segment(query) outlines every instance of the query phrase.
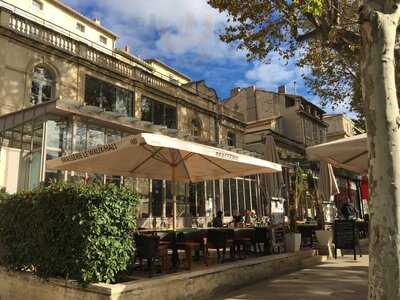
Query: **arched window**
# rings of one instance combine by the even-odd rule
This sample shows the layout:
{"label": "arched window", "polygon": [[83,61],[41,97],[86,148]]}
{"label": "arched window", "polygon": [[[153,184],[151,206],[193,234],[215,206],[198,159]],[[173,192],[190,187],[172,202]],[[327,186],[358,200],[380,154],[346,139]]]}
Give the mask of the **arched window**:
{"label": "arched window", "polygon": [[36,66],[33,70],[32,78],[31,99],[32,104],[39,104],[45,102],[50,101],[54,99],[55,89],[55,79],[53,73],[49,69],[44,66]]}
{"label": "arched window", "polygon": [[196,119],[192,119],[191,124],[191,132],[192,136],[199,137],[201,136],[201,124],[199,120],[195,118]]}

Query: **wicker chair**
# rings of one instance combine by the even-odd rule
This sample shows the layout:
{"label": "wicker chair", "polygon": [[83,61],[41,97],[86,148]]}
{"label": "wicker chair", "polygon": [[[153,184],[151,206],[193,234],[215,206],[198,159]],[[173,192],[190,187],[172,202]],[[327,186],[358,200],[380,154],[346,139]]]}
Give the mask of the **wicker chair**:
{"label": "wicker chair", "polygon": [[168,247],[160,245],[160,239],[158,236],[150,235],[145,235],[135,234],[134,239],[136,248],[134,262],[135,264],[138,258],[141,269],[143,268],[143,260],[146,259],[147,261],[148,269],[149,273],[149,277],[152,277],[153,273],[154,263],[158,259],[161,263],[161,270],[167,272],[168,270]]}

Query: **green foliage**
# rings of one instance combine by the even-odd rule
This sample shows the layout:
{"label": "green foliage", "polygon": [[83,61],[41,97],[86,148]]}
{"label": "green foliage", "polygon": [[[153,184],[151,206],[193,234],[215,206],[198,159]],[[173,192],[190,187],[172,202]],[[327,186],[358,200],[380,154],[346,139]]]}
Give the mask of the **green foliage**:
{"label": "green foliage", "polygon": [[0,189],[0,203],[5,200],[9,197],[9,195],[6,191],[5,188],[1,188],[3,189]]}
{"label": "green foliage", "polygon": [[0,242],[3,246],[6,253],[2,259],[2,263],[15,270],[30,270],[43,277],[63,277],[77,280],[83,284],[94,282],[115,282],[118,272],[125,270],[133,254],[132,233],[136,226],[133,211],[137,202],[137,197],[130,189],[113,185],[109,185],[73,183],[54,183],[47,187],[41,187],[29,192],[22,192],[11,196],[0,204]]}
{"label": "green foliage", "polygon": [[333,108],[344,105],[349,109],[356,112],[361,119],[363,112],[361,89],[360,67],[359,62],[361,41],[359,31],[358,13],[359,1],[351,0],[335,0],[331,1],[315,0],[295,0],[291,1],[275,0],[233,0],[229,1],[213,0],[207,0],[210,5],[228,16],[228,23],[221,35],[221,40],[247,52],[247,58],[251,60],[255,59],[267,62],[268,53],[279,53],[284,59],[295,58],[300,66],[306,71],[303,75],[308,87],[323,100],[323,105],[329,105]]}
{"label": "green foliage", "polygon": [[289,227],[290,232],[297,232],[297,227],[296,223],[297,219],[297,211],[299,204],[304,200],[306,190],[304,182],[304,178],[306,175],[305,171],[298,165],[295,169],[295,171],[291,179],[291,195],[292,193],[289,215],[289,220],[290,222]]}
{"label": "green foliage", "polygon": [[310,14],[316,16],[321,16],[323,12],[323,6],[324,4],[322,0],[295,0],[294,3],[298,5],[301,11],[305,14]]}

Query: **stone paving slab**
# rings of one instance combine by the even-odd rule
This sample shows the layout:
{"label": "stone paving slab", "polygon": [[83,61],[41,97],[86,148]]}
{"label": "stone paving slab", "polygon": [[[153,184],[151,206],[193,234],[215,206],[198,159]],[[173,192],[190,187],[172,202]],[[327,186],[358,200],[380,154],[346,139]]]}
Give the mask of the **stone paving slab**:
{"label": "stone paving slab", "polygon": [[280,277],[272,280],[266,280],[258,283],[227,294],[221,297],[212,299],[225,300],[241,299],[254,300],[334,300],[366,300],[368,293],[368,255],[365,255],[361,258],[357,257],[357,261],[354,261],[352,255],[346,255],[335,260],[328,260],[323,264],[286,275]]}

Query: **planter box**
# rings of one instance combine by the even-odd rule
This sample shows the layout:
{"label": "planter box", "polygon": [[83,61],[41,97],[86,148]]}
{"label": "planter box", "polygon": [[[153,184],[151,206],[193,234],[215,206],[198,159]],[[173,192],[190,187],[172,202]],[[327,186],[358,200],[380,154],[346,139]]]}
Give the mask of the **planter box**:
{"label": "planter box", "polygon": [[158,299],[169,300],[192,299],[212,299],[215,295],[235,289],[261,280],[315,265],[321,263],[323,258],[315,255],[315,251],[309,250],[295,253],[290,253],[253,258],[235,262],[216,265],[197,271],[167,275],[149,279],[142,279],[130,282],[118,284],[91,284],[86,288],[82,288],[74,282],[62,280],[52,279],[47,281],[25,273],[8,272],[4,268],[0,268],[0,300],[7,300],[86,300],[135,300]]}
{"label": "planter box", "polygon": [[318,243],[318,249],[320,254],[327,255],[330,257],[333,257],[333,248],[332,250],[333,244],[333,231],[321,230],[316,230],[315,232],[317,237]]}
{"label": "planter box", "polygon": [[285,246],[286,252],[296,252],[300,251],[301,241],[301,234],[299,233],[288,233],[286,234],[285,235]]}

